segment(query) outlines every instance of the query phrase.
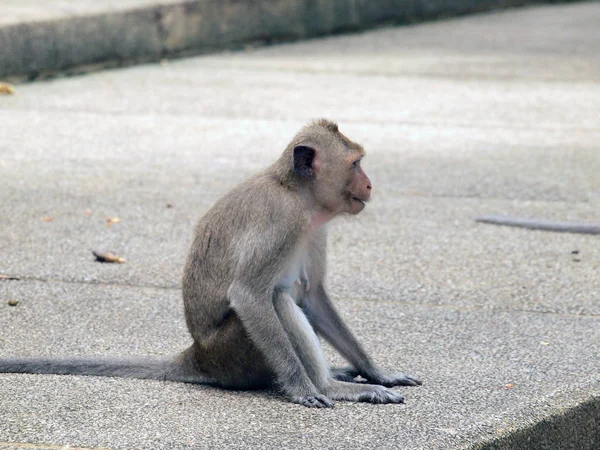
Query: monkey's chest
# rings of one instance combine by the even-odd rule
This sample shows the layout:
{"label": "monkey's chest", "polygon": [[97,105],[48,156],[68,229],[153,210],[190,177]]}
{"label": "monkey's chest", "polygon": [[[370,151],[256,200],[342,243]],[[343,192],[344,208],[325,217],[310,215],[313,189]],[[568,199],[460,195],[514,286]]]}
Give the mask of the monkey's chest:
{"label": "monkey's chest", "polygon": [[278,282],[277,286],[284,290],[288,290],[292,288],[296,283],[300,281],[300,275],[301,269],[296,267],[290,268],[284,272]]}
{"label": "monkey's chest", "polygon": [[277,284],[278,288],[292,293],[296,290],[298,286],[305,285],[308,283],[307,272],[308,257],[305,249],[299,249],[287,263],[280,274]]}

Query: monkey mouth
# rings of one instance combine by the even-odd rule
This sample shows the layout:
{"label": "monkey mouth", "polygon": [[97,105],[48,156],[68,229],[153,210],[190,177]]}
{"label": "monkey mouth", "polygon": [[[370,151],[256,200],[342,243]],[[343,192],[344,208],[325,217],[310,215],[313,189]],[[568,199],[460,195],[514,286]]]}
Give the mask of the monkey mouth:
{"label": "monkey mouth", "polygon": [[362,200],[356,197],[352,196],[351,199],[353,201],[359,202],[360,204],[365,205],[365,201]]}

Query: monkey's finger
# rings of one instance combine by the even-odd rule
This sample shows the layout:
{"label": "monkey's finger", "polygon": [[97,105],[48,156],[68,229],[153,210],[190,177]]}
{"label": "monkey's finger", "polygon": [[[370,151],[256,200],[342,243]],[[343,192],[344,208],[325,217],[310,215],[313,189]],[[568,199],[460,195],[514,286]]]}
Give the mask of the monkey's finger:
{"label": "monkey's finger", "polygon": [[319,407],[327,407],[329,408],[334,407],[334,404],[330,399],[323,395],[320,395],[316,396],[316,398],[320,403],[322,406]]}
{"label": "monkey's finger", "polygon": [[321,408],[332,407],[334,406],[333,402],[326,397],[322,395],[318,395],[314,396],[305,396],[297,397],[293,399],[294,402],[302,405],[308,407],[312,407]]}
{"label": "monkey's finger", "polygon": [[392,391],[390,395],[390,393],[388,393],[388,397],[389,403],[394,403],[399,404],[404,403],[405,399],[403,395],[396,393]]}
{"label": "monkey's finger", "polygon": [[414,377],[403,374],[397,374],[392,377],[394,386],[413,386],[422,385],[422,381]]}

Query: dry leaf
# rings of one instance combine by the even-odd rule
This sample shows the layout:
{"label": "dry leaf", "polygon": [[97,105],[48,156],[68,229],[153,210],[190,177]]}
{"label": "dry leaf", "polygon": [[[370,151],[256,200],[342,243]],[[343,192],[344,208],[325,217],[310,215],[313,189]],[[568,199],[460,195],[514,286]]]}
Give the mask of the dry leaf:
{"label": "dry leaf", "polygon": [[8,83],[4,82],[0,82],[0,94],[7,95],[12,95],[16,93],[14,86]]}
{"label": "dry leaf", "polygon": [[92,251],[98,262],[115,263],[125,263],[126,261],[125,259],[119,256],[112,252],[106,252]]}
{"label": "dry leaf", "polygon": [[106,223],[107,221],[107,226],[112,226],[112,225],[120,222],[120,218],[118,217],[114,217],[110,218],[107,218]]}
{"label": "dry leaf", "polygon": [[53,220],[53,218],[49,216],[44,216],[43,219],[44,222],[52,222]]}
{"label": "dry leaf", "polygon": [[0,274],[0,280],[19,280],[19,278],[18,277],[4,274]]}
{"label": "dry leaf", "polygon": [[513,389],[515,385],[514,383],[509,383],[505,385],[505,388],[509,389]]}

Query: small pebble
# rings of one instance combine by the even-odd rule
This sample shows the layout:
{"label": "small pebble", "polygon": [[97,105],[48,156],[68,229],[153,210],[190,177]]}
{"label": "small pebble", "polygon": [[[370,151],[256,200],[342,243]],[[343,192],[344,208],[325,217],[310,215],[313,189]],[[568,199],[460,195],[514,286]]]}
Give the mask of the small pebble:
{"label": "small pebble", "polygon": [[18,300],[14,299],[9,299],[8,301],[8,305],[11,306],[16,306],[18,304]]}

